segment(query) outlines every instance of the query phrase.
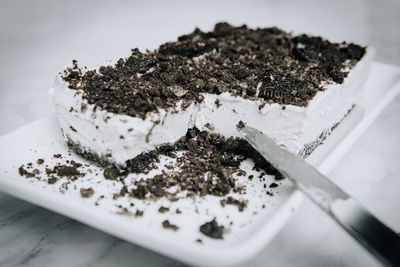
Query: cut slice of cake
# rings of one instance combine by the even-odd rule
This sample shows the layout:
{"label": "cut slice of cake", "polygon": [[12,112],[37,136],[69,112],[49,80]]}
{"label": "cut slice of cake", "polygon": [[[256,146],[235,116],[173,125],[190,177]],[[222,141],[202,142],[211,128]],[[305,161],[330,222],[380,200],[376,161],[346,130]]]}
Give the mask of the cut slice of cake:
{"label": "cut slice of cake", "polygon": [[180,36],[177,41],[163,44],[157,50],[143,53],[134,48],[130,56],[115,63],[90,70],[79,68],[76,61],[57,77],[54,87],[50,91],[64,136],[69,144],[79,153],[103,165],[111,164],[124,167],[135,158],[139,158],[164,145],[175,143],[192,128],[228,137],[239,137],[235,127],[240,121],[265,133],[291,152],[306,156],[328,135],[333,127],[338,124],[359,100],[373,54],[368,48],[350,43],[332,43],[322,38],[305,35],[296,36],[276,28],[250,29],[245,26],[234,27],[226,23],[218,23],[212,32],[203,32],[197,28],[192,34]]}

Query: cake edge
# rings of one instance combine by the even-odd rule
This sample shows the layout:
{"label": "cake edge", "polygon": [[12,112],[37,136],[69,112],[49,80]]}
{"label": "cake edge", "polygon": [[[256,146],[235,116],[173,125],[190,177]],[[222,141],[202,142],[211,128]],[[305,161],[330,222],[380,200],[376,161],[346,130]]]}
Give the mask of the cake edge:
{"label": "cake edge", "polygon": [[[111,167],[115,167],[121,170],[127,170],[132,167],[135,168],[131,163],[140,162],[137,164],[147,164],[152,162],[143,162],[143,159],[158,156],[157,151],[165,147],[173,146],[173,144],[167,143],[159,146],[152,150],[143,152],[135,157],[130,159],[125,162],[125,166],[117,163],[109,158],[113,158],[106,155],[100,155],[89,148],[83,146],[78,142],[74,141],[66,134],[65,137],[68,147],[74,151],[77,154],[85,159],[90,161],[101,167],[106,168]],[[322,131],[318,138],[312,142],[305,144],[302,150],[297,154],[304,159],[311,155],[314,150],[319,146],[324,143],[326,139],[330,136],[334,129],[349,115],[356,105],[354,104],[341,119]],[[226,140],[228,138],[221,136]]]}

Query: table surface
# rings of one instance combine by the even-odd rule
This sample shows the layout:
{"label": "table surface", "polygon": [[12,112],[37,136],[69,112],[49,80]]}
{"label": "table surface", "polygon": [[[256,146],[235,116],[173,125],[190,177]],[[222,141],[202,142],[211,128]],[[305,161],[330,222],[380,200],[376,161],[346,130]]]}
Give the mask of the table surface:
{"label": "table surface", "polygon": [[[311,1],[253,1],[246,4],[234,1],[214,3],[210,1],[183,2],[177,1],[157,3],[151,0],[145,3],[121,2],[117,5],[100,1],[82,3],[75,1],[1,1],[0,9],[0,134],[4,134],[29,122],[52,113],[53,108],[47,95],[56,73],[74,58],[89,66],[97,64],[103,60],[127,56],[131,48],[151,49],[156,47],[162,42],[175,39],[177,35],[191,31],[196,26],[209,30],[216,21],[227,20],[235,24],[245,23],[251,26],[264,26],[277,25],[285,29],[323,35],[335,41],[345,40],[374,45],[377,49],[377,60],[400,65],[400,35],[396,27],[399,23],[400,2],[394,0],[376,1]],[[96,230],[70,219],[0,192],[0,266],[181,266],[181,263]],[[342,160],[329,176],[333,180],[356,198],[396,231],[400,233],[400,163],[400,97],[398,95]],[[312,203],[306,200],[298,212],[263,251],[245,266],[366,266],[380,266],[377,262]]]}

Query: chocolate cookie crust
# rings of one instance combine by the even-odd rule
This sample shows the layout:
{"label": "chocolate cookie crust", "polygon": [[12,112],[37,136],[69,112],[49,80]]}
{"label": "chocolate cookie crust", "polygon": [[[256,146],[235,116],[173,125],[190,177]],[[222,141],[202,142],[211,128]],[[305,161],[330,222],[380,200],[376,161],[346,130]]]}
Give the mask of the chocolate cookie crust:
{"label": "chocolate cookie crust", "polygon": [[218,23],[212,32],[203,32],[197,27],[193,33],[179,37],[177,41],[163,44],[157,50],[144,53],[134,48],[130,57],[119,59],[115,65],[102,66],[97,70],[82,71],[74,59],[72,68],[67,68],[62,76],[71,89],[82,89],[84,98],[91,104],[111,112],[144,118],[147,112],[156,111],[160,108],[174,108],[181,99],[183,110],[194,102],[202,102],[202,93],[220,94],[224,92],[250,99],[263,99],[269,103],[290,104],[305,107],[318,91],[325,89],[320,82],[331,82],[342,83],[348,72],[344,71],[345,67],[351,68],[365,55],[366,48],[350,43],[332,43],[320,37],[309,36],[304,34],[295,36],[277,28],[264,28],[250,29],[246,25],[235,27],[227,23]]}

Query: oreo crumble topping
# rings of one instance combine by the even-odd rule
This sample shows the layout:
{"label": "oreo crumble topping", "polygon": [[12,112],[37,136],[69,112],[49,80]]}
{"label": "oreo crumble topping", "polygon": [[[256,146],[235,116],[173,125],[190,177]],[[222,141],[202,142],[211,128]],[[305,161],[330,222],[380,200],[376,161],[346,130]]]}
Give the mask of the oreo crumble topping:
{"label": "oreo crumble topping", "polygon": [[[217,196],[224,196],[232,192],[241,194],[244,193],[244,186],[237,183],[234,174],[239,175],[245,175],[244,171],[240,169],[240,164],[249,157],[255,162],[255,169],[263,171],[268,174],[273,175],[279,179],[282,175],[244,140],[239,138],[226,138],[217,134],[212,134],[206,131],[200,132],[198,129],[194,128],[189,130],[187,134],[172,145],[164,145],[152,151],[141,154],[128,162],[127,168],[120,171],[118,176],[124,176],[128,173],[148,173],[156,167],[154,164],[160,161],[160,155],[165,155],[176,159],[176,163],[166,166],[162,173],[145,179],[135,180],[133,183],[136,188],[129,190],[124,186],[119,195],[127,194],[131,197],[139,199],[157,199],[165,197],[172,201],[179,200],[178,194],[186,191],[185,197],[212,195]],[[239,201],[229,198],[223,203],[237,205],[239,210],[243,211],[247,203],[244,201]],[[115,167],[105,168],[104,175],[107,180],[111,171],[117,172]],[[181,155],[177,155],[177,153],[184,151]],[[172,187],[176,189],[171,193]]]}
{"label": "oreo crumble topping", "polygon": [[175,108],[178,101],[182,101],[181,108],[186,109],[192,102],[202,102],[202,93],[220,94],[224,92],[250,99],[263,99],[269,103],[290,104],[305,107],[318,91],[324,90],[320,82],[331,82],[342,83],[348,73],[344,69],[355,65],[365,54],[366,48],[350,43],[332,43],[322,38],[303,34],[295,36],[277,28],[264,28],[250,29],[246,25],[235,27],[227,23],[218,23],[212,32],[204,32],[197,28],[192,33],[178,37],[178,41],[162,44],[157,50],[144,53],[134,48],[130,57],[119,59],[114,66],[102,66],[97,70],[83,71],[74,59],[72,68],[66,69],[62,76],[71,89],[80,89],[84,92],[83,97],[91,104],[111,112],[144,118],[147,112],[156,111],[160,108]]}

